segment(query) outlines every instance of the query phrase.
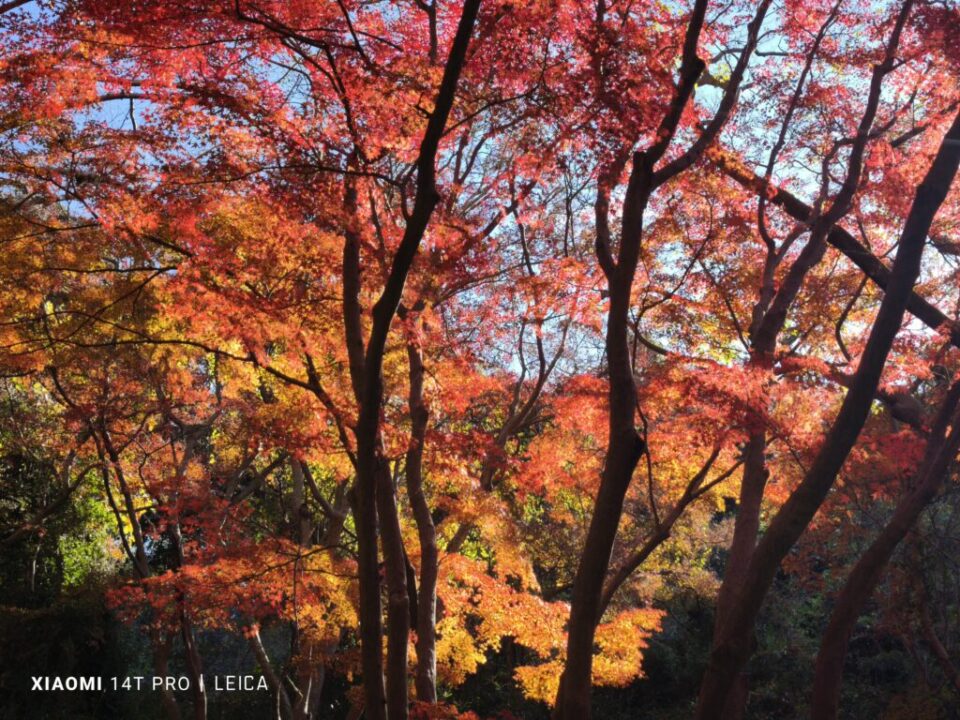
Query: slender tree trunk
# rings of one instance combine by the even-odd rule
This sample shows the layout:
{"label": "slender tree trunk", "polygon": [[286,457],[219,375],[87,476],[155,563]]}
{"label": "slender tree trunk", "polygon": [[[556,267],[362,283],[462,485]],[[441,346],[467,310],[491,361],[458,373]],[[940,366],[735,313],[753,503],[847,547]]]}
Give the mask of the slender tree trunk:
{"label": "slender tree trunk", "polygon": [[361,662],[364,693],[364,714],[372,720],[386,720],[385,694],[383,683],[382,632],[377,537],[376,480],[372,468],[361,470],[361,466],[375,461],[374,457],[366,458],[358,447],[358,469],[355,490],[354,514],[358,548],[359,611],[361,646]]}
{"label": "slender tree trunk", "polygon": [[181,631],[181,638],[183,643],[186,668],[191,681],[190,688],[193,705],[193,715],[196,720],[206,720],[207,714],[207,694],[203,676],[202,660],[196,644],[195,634],[186,609],[181,599],[180,617]]}
{"label": "slender tree trunk", "polygon": [[609,376],[609,431],[607,455],[591,522],[574,582],[565,670],[561,679],[555,717],[564,720],[589,720],[593,640],[602,598],[603,585],[626,494],[634,470],[644,450],[646,439],[639,436],[635,427],[636,393],[628,337],[628,320],[632,287],[641,249],[644,213],[652,192],[696,162],[724,126],[738,96],[739,89],[771,0],[761,0],[747,28],[747,37],[714,116],[688,149],[656,170],[673,139],[696,84],[706,65],[697,53],[700,36],[706,17],[707,1],[697,0],[692,9],[684,40],[675,96],[664,114],[653,143],[643,152],[635,152],[624,199],[619,246],[614,262],[609,224],[609,191],[618,181],[627,158],[617,160],[601,174],[595,203],[597,258],[609,284],[610,304],[607,320],[606,350]]}
{"label": "slender tree trunk", "polygon": [[650,169],[646,159],[639,153],[635,158],[624,213],[620,257],[620,262],[609,274],[610,305],[606,337],[609,386],[608,448],[595,505],[574,582],[568,631],[567,654],[555,715],[558,720],[585,720],[590,717],[593,645],[606,575],[622,512],[623,504],[633,473],[646,446],[635,427],[636,392],[628,338],[628,318],[633,280],[639,255],[643,213],[648,197]]}
{"label": "slender tree trunk", "polygon": [[[759,531],[762,502],[769,474],[765,463],[766,431],[762,429],[751,432],[745,452],[744,465],[733,536],[721,585],[718,595],[714,634],[718,635],[722,626],[730,612],[736,589],[741,587],[746,577],[747,570],[755,549]],[[723,720],[738,720],[744,715],[749,691],[749,678],[742,672],[723,712]]]}
{"label": "slender tree trunk", "polygon": [[762,430],[751,433],[744,454],[744,466],[733,538],[725,568],[724,579],[718,594],[717,611],[718,621],[728,613],[731,606],[733,589],[741,585],[745,577],[749,562],[755,548],[759,530],[761,505],[768,476],[764,455],[766,446],[766,433]]}
{"label": "slender tree trunk", "polygon": [[[299,623],[294,621],[292,631],[292,646],[291,657],[295,658],[297,679],[296,686],[297,698],[293,705],[292,712],[292,720],[308,720],[313,717],[316,697],[318,692],[317,671],[314,665],[314,644],[308,640],[304,649]],[[306,476],[309,471],[299,459],[291,457],[290,461],[292,482],[291,491],[287,498],[290,532],[302,552],[312,547],[315,525],[306,501],[307,493],[307,483]],[[302,559],[298,558],[294,568],[294,597],[299,597],[298,586],[302,572]]]}
{"label": "slender tree trunk", "polygon": [[[193,704],[193,713],[195,720],[205,720],[207,716],[207,695],[203,677],[203,670],[202,659],[196,643],[196,638],[188,610],[186,598],[182,592],[178,592],[179,618],[181,637],[183,643],[186,668],[191,681],[190,688]],[[179,520],[174,520],[170,525],[167,531],[169,538],[176,550],[176,566],[178,573],[184,565],[183,538]],[[193,451],[188,447],[185,452],[179,472],[181,476]]]}
{"label": "slender tree trunk", "polygon": [[[343,283],[343,317],[352,384],[360,410],[356,433],[357,445],[356,482],[351,496],[358,550],[359,615],[362,680],[364,695],[363,712],[372,720],[386,720],[386,713],[381,639],[383,635],[378,560],[378,522],[376,506],[376,482],[374,470],[376,459],[376,435],[379,419],[379,395],[374,393],[377,406],[371,419],[371,411],[364,408],[365,374],[360,301],[360,237],[350,226],[345,234],[342,265]],[[357,193],[354,178],[347,177],[344,203],[351,217],[356,210]]]}
{"label": "slender tree trunk", "polygon": [[253,631],[249,638],[250,645],[254,652],[261,670],[268,684],[277,697],[277,701],[283,718],[292,718],[292,709],[290,699],[281,677],[276,673],[263,645],[258,629]]}
{"label": "slender tree trunk", "polygon": [[707,483],[706,479],[715,461],[720,454],[721,448],[717,446],[700,470],[690,479],[682,495],[646,538],[642,545],[635,550],[621,566],[611,574],[603,590],[598,615],[602,616],[618,590],[634,571],[642,565],[671,535],[673,527],[689,505],[694,502],[709,490],[732,475],[741,464],[739,462]]}
{"label": "slender tree trunk", "polygon": [[[780,259],[771,239],[763,230],[762,213],[758,221],[768,248],[759,300],[755,308],[750,330],[751,351],[755,359],[766,363],[773,359],[777,341],[791,308],[809,273],[823,258],[831,230],[849,210],[860,180],[865,149],[879,104],[883,79],[891,70],[900,35],[910,11],[911,0],[907,0],[900,12],[883,62],[874,67],[865,108],[847,162],[847,172],[843,182],[826,209],[812,214],[809,239],[775,290],[775,271]],[[741,491],[741,507],[737,517],[733,545],[719,600],[714,639],[716,643],[722,635],[738,600],[737,594],[747,580],[748,569],[753,559],[759,526],[760,509],[767,477],[763,455],[766,441],[763,431],[751,435]],[[737,677],[730,681],[725,701],[721,706],[712,710],[725,720],[739,720],[745,712],[749,689],[749,679],[742,666]],[[741,648],[749,657],[755,644],[753,625],[740,628],[740,637],[728,638],[728,644]],[[766,176],[762,183],[761,204],[766,200],[765,190],[792,112],[791,104],[778,141],[771,153]],[[824,24],[813,47],[817,47],[825,31]],[[808,54],[806,69],[810,67],[813,56]],[[798,100],[799,87],[792,103]]]}
{"label": "slender tree trunk", "polygon": [[[172,651],[173,637],[158,630],[152,630],[150,634],[153,656],[154,671],[157,677],[170,677],[169,660]],[[181,713],[174,694],[165,684],[161,690],[161,701],[168,720],[181,720]]]}
{"label": "slender tree trunk", "polygon": [[420,562],[420,584],[418,596],[416,624],[417,638],[416,642],[417,666],[415,685],[418,701],[430,703],[436,703],[436,598],[439,561],[435,527],[423,489],[423,457],[425,437],[428,420],[428,411],[423,398],[423,386],[424,370],[420,348],[410,341],[407,347],[409,366],[409,410],[412,424],[410,443],[406,454],[405,471],[408,495],[417,526],[421,557]]}
{"label": "slender tree trunk", "polygon": [[[891,519],[857,562],[837,596],[828,626],[822,638],[816,661],[811,712],[812,720],[835,720],[838,710],[844,664],[852,631],[897,547],[935,496],[943,481],[960,445],[960,413],[954,413],[960,396],[960,383],[955,383],[941,407],[941,419],[939,430],[929,441],[925,458],[915,486],[898,504]],[[954,428],[948,437],[943,436],[949,418]]]}
{"label": "slender tree trunk", "polygon": [[399,518],[392,475],[386,459],[380,456],[377,463],[377,506],[381,524],[381,538],[388,600],[387,613],[387,666],[386,685],[388,714],[391,719],[406,716],[408,703],[408,689],[407,678],[408,660],[407,653],[410,625],[410,598],[407,585],[407,564]]}
{"label": "slender tree trunk", "polygon": [[918,276],[925,241],[932,221],[944,200],[960,162],[960,118],[958,114],[924,180],[918,188],[901,236],[889,283],[860,362],[840,410],[818,454],[802,481],[774,518],[757,547],[748,569],[745,583],[736,592],[731,610],[714,645],[701,687],[696,716],[698,720],[720,719],[734,682],[752,652],[747,639],[781,562],[799,538],[822,503],[853,446],[868,415],[886,359],[904,317],[907,302]]}
{"label": "slender tree trunk", "polygon": [[[351,368],[359,409],[356,431],[357,445],[356,520],[359,549],[359,564],[362,661],[366,702],[365,713],[373,720],[383,720],[387,711],[391,720],[400,720],[407,716],[406,651],[409,626],[409,600],[406,590],[406,565],[391,478],[381,453],[380,416],[383,397],[382,366],[389,330],[400,303],[407,277],[434,210],[440,199],[436,186],[436,157],[453,103],[481,0],[465,0],[438,91],[434,108],[428,120],[416,163],[417,177],[413,207],[391,265],[382,293],[372,309],[372,327],[363,358],[362,368]],[[376,540],[378,511],[382,528],[389,598],[388,679],[388,708],[383,706],[380,606]],[[358,306],[352,297],[344,307],[348,327],[359,327]],[[350,268],[359,273],[359,262]]]}

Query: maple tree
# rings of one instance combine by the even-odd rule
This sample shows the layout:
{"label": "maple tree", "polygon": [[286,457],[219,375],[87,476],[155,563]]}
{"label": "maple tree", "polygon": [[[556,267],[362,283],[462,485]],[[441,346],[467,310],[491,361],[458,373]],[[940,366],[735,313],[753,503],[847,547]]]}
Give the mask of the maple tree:
{"label": "maple tree", "polygon": [[912,626],[940,672],[958,688],[955,660],[930,596],[948,592],[902,559],[948,537],[931,518],[931,507],[950,504],[958,446],[956,286],[960,61],[955,44],[960,12],[952,3],[756,0],[645,3],[499,0],[359,2],[37,0],[2,4],[0,379],[8,400],[0,420],[0,479],[12,489],[0,508],[2,546],[62,561],[73,522],[98,525],[99,549],[76,567],[110,569],[103,590],[111,616],[141,630],[157,677],[179,668],[194,681],[186,695],[164,687],[158,698],[167,717],[207,717],[216,699],[200,679],[218,662],[206,636],[239,640],[268,683],[275,715],[316,718],[335,705],[352,718],[474,717],[467,687],[488,668],[507,666],[510,686],[560,719],[590,718],[594,687],[643,687],[647,659],[686,592],[712,607],[702,680],[685,698],[699,719],[748,716],[756,650],[780,573],[826,603],[804,698],[814,718],[838,718],[849,640],[871,598]]}

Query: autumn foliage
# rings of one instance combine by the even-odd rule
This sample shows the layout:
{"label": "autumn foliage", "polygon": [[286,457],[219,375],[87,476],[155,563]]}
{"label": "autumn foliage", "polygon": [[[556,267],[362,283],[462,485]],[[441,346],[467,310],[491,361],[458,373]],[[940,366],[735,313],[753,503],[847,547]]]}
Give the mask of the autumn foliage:
{"label": "autumn foliage", "polygon": [[[477,678],[496,671],[525,709],[567,720],[590,718],[593,687],[614,698],[643,686],[651,644],[675,631],[677,605],[695,599],[712,613],[684,716],[733,720],[751,709],[752,657],[786,581],[821,602],[802,700],[818,720],[839,717],[842,676],[852,630],[869,604],[883,633],[911,626],[909,653],[960,689],[946,617],[930,611],[949,590],[924,574],[939,543],[947,543],[960,427],[956,314],[960,200],[953,182],[960,156],[960,11],[953,3],[762,0],[666,3],[560,0],[271,1],[39,0],[0,4],[0,384],[6,399],[0,420],[0,544],[21,551],[55,530],[70,507],[100,529],[106,611],[135,630],[153,673],[201,677],[220,661],[212,638],[230,637],[268,681],[273,711],[286,719],[327,717],[324,708],[368,719],[513,717],[518,704],[470,705]],[[166,717],[206,717],[215,698],[195,682],[190,692],[152,695]]]}

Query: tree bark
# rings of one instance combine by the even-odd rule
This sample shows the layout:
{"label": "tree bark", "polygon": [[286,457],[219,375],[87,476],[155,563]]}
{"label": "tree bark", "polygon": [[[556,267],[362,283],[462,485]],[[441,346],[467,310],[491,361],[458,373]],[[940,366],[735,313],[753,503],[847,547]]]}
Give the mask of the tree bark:
{"label": "tree bark", "polygon": [[[154,669],[157,677],[170,677],[169,666],[169,660],[172,649],[173,636],[166,634],[160,630],[151,630],[150,634],[153,657]],[[161,701],[168,720],[181,720],[181,713],[174,694],[165,684],[161,690]]]}
{"label": "tree bark", "polygon": [[[480,0],[466,0],[444,70],[433,111],[428,120],[416,163],[417,177],[414,204],[381,294],[371,311],[373,321],[361,368],[350,367],[352,372],[359,372],[360,378],[353,377],[358,396],[359,414],[356,430],[357,445],[356,526],[359,548],[361,655],[365,694],[365,713],[373,720],[407,718],[406,650],[409,627],[409,599],[407,593],[405,559],[391,475],[382,451],[380,418],[383,395],[382,367],[388,333],[400,303],[407,277],[430,219],[440,198],[436,188],[436,158],[439,146],[454,100],[469,43],[479,10]],[[382,678],[380,592],[376,542],[378,514],[381,525],[388,592],[388,676],[385,708]],[[351,299],[344,308],[357,314],[359,306]],[[347,319],[348,327],[355,326],[355,318]],[[349,266],[359,273],[359,264]]]}
{"label": "tree bark", "polygon": [[[296,659],[296,681],[294,688],[297,696],[292,708],[292,720],[307,720],[314,715],[316,701],[322,685],[323,665],[318,670],[313,661],[315,647],[314,643],[308,640],[305,648],[299,622],[292,621],[291,659]],[[292,483],[291,490],[286,499],[290,534],[298,545],[301,554],[312,547],[315,528],[313,518],[307,503],[308,474],[309,470],[303,462],[292,456],[290,462]],[[300,579],[303,573],[302,560],[299,556],[293,568],[294,597],[298,596]]]}
{"label": "tree bark", "polygon": [[387,649],[386,686],[388,714],[389,718],[406,717],[408,701],[407,672],[407,651],[410,627],[410,597],[408,592],[406,559],[392,475],[387,462],[379,449],[376,461],[376,498],[377,510],[380,520],[381,543],[387,594]]}
{"label": "tree bark", "polygon": [[944,200],[960,163],[960,116],[957,116],[924,180],[918,188],[902,232],[889,283],[857,370],[840,410],[821,448],[803,480],[778,512],[758,545],[750,564],[744,585],[735,591],[733,607],[714,645],[701,687],[696,716],[698,720],[719,719],[737,674],[742,670],[751,652],[747,639],[781,562],[799,538],[822,503],[853,446],[866,419],[888,354],[902,322],[910,295],[918,276],[926,237],[933,219]]}
{"label": "tree bark", "polygon": [[193,715],[196,720],[206,720],[207,714],[207,695],[203,677],[202,659],[196,644],[195,634],[183,600],[181,600],[180,616],[181,634],[184,647],[185,664],[191,681],[190,690],[193,701]]}
{"label": "tree bark", "polygon": [[[722,583],[718,593],[714,634],[718,634],[732,607],[734,591],[744,583],[747,570],[755,548],[759,531],[761,507],[769,474],[766,466],[765,455],[767,441],[765,429],[759,429],[751,433],[745,451],[744,465],[733,537],[726,564]],[[724,711],[723,717],[727,720],[738,720],[745,710],[749,691],[749,683],[746,675],[741,675]]]}
{"label": "tree bark", "polygon": [[409,367],[409,409],[411,420],[411,435],[405,462],[405,472],[408,496],[417,526],[421,557],[420,562],[420,577],[416,618],[416,642],[417,666],[415,685],[418,701],[430,703],[436,703],[436,600],[439,560],[435,527],[423,489],[423,457],[425,437],[428,420],[428,411],[423,398],[424,369],[420,348],[410,341],[407,347]]}
{"label": "tree bark", "polygon": [[[896,548],[937,493],[960,446],[960,414],[955,410],[960,397],[960,383],[954,383],[941,408],[941,418],[931,437],[914,487],[898,504],[891,519],[857,562],[837,596],[828,626],[822,638],[816,661],[811,710],[812,720],[835,720],[838,711],[844,663],[846,658],[850,637],[864,606],[871,596]],[[953,426],[950,435],[946,435],[947,423]]]}
{"label": "tree bark", "polygon": [[292,718],[292,708],[289,696],[283,684],[282,678],[275,671],[264,647],[258,630],[254,627],[249,637],[249,643],[254,652],[261,670],[268,684],[276,695],[278,704],[283,718]]}

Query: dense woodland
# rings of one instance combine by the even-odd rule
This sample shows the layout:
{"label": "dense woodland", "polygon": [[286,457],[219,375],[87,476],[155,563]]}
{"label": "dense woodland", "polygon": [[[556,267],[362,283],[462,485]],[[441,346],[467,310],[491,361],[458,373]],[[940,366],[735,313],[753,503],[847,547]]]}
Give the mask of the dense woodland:
{"label": "dense woodland", "polygon": [[[780,719],[957,720],[960,709],[960,181],[960,5],[951,0],[5,0],[0,17],[0,718],[180,719]],[[33,675],[183,677],[190,688],[40,693],[28,686]],[[265,678],[266,690],[220,693],[211,679],[234,673]]]}

